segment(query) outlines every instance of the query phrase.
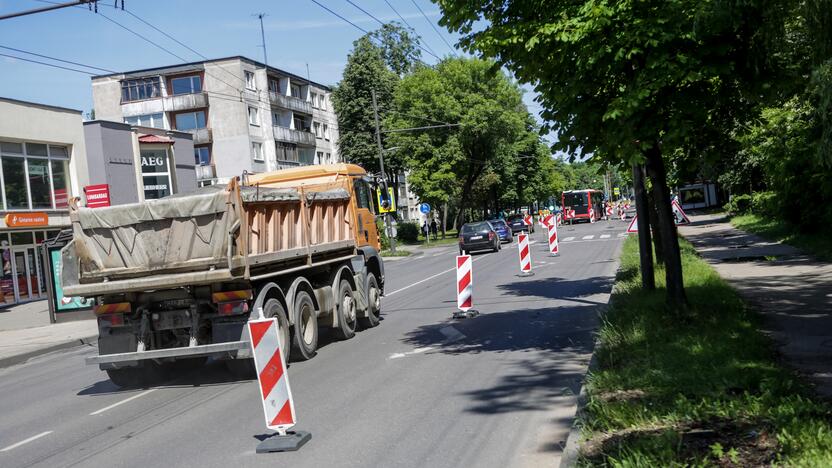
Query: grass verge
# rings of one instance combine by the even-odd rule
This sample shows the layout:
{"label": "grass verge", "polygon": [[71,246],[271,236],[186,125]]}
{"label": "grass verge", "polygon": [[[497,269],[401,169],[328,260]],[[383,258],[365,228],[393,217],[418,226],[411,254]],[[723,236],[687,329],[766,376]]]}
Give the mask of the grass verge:
{"label": "grass verge", "polygon": [[754,214],[735,215],[731,220],[731,224],[736,228],[759,235],[771,240],[785,243],[801,249],[827,261],[832,261],[832,238],[827,231],[822,230],[817,233],[803,233],[782,220],[767,218]]}
{"label": "grass verge", "polygon": [[397,249],[395,253],[394,253],[389,250],[381,250],[379,254],[383,257],[403,257],[410,256],[412,252],[402,249]]}
{"label": "grass verge", "polygon": [[691,245],[680,238],[686,287],[692,310],[686,319],[672,314],[664,307],[664,270],[656,270],[657,291],[646,293],[640,287],[637,238],[631,237],[625,243],[611,307],[601,327],[596,355],[598,366],[587,380],[588,404],[581,424],[584,436],[581,464],[592,466],[754,466],[767,465],[832,466],[832,407],[814,398],[802,381],[779,364],[770,344],[758,331],[758,318],[708,264],[700,259]]}

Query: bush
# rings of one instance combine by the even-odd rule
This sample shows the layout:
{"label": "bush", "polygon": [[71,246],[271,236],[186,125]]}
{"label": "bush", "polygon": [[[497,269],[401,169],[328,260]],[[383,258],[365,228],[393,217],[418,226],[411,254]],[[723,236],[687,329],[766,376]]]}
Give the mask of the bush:
{"label": "bush", "polygon": [[397,229],[397,233],[396,238],[400,241],[406,243],[417,243],[420,229],[418,224],[410,222],[404,222],[398,224]]}
{"label": "bush", "polygon": [[780,200],[775,192],[768,191],[770,192],[760,192],[753,194],[751,204],[751,212],[760,216],[768,218],[777,218],[782,214]]}
{"label": "bush", "polygon": [[389,237],[388,239],[387,233],[383,219],[380,218],[376,220],[377,227],[377,231],[379,234],[379,239],[381,246],[381,250],[388,250],[390,246]]}
{"label": "bush", "polygon": [[751,210],[752,204],[752,195],[742,194],[744,195],[738,195],[732,196],[730,200],[723,208],[731,214],[743,214],[747,213]]}

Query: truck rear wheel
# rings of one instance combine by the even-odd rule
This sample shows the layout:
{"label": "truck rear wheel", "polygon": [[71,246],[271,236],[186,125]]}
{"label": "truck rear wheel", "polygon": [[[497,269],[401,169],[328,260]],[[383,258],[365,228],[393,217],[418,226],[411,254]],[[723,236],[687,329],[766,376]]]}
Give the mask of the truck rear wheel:
{"label": "truck rear wheel", "polygon": [[[276,318],[280,337],[281,352],[287,363],[289,358],[290,342],[290,329],[285,309],[279,300],[273,298],[267,300],[263,306],[263,315],[267,318]],[[255,364],[253,358],[246,358],[244,359],[229,359],[224,361],[226,368],[235,378],[242,379],[251,379],[257,376]]]}
{"label": "truck rear wheel", "polygon": [[371,328],[377,326],[380,321],[381,297],[381,292],[376,278],[373,273],[367,273],[367,285],[366,294],[368,305],[367,315],[359,319],[360,325],[364,328]]}
{"label": "truck rear wheel", "polygon": [[123,388],[132,388],[152,385],[158,383],[161,379],[161,374],[158,368],[154,363],[145,362],[133,367],[128,367],[116,369],[107,369],[106,371],[111,381],[117,386]]}
{"label": "truck rear wheel", "polygon": [[357,314],[355,301],[352,288],[349,282],[345,279],[340,282],[336,306],[336,312],[338,315],[338,326],[334,327],[334,332],[337,338],[344,340],[352,338],[355,334],[357,323]]}
{"label": "truck rear wheel", "polygon": [[292,344],[293,354],[299,360],[307,360],[315,356],[318,344],[318,335],[317,316],[314,304],[309,294],[305,291],[296,292],[294,308],[294,327]]}

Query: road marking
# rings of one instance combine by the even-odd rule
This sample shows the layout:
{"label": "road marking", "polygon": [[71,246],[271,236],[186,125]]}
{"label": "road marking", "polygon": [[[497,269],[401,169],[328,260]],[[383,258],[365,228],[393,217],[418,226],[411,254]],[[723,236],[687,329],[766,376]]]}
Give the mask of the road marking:
{"label": "road marking", "polygon": [[567,237],[563,239],[562,242],[567,242],[572,241],[576,238],[574,237]]}
{"label": "road marking", "polygon": [[447,326],[439,330],[446,338],[446,342],[453,342],[462,339],[466,338],[466,336],[460,332],[453,326]]}
{"label": "road marking", "polygon": [[609,234],[603,234],[599,236],[601,237],[599,238],[603,239],[607,239],[611,237]]}
{"label": "road marking", "polygon": [[446,252],[442,251],[444,252],[439,252],[433,255],[432,256],[432,257],[436,257],[438,256],[447,254],[449,252]]}
{"label": "road marking", "polygon": [[[385,293],[383,297],[389,297],[400,292],[408,289],[412,287],[430,280],[435,278],[443,274],[456,270],[455,267],[443,271],[431,276],[389,293]],[[483,258],[486,258],[486,256],[479,256],[481,257],[474,258],[471,262],[475,262]]]}
{"label": "road marking", "polygon": [[404,357],[408,355],[419,354],[435,349],[432,347],[423,347],[421,348],[417,348],[411,351],[403,353],[395,353],[390,355],[388,359],[396,359]]}
{"label": "road marking", "polygon": [[587,235],[582,237],[582,240],[590,240],[594,238],[594,235]]}
{"label": "road marking", "polygon": [[619,232],[618,237],[625,237],[629,234],[625,232],[624,233],[620,233]]}
{"label": "road marking", "polygon": [[153,388],[132,396],[121,401],[108,406],[93,412],[89,415],[96,415],[104,412],[121,405],[143,396],[148,394],[156,390],[156,388]]}
{"label": "road marking", "polygon": [[36,435],[6,447],[0,450],[0,452],[5,452],[10,451],[18,447],[43,437],[52,433],[54,431],[46,431]]}

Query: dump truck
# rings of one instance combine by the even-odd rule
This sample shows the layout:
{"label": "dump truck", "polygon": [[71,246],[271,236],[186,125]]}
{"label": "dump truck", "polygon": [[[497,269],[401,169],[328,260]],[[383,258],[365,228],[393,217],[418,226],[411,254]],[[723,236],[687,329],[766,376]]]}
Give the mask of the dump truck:
{"label": "dump truck", "polygon": [[335,164],[293,168],[232,179],[227,185],[202,188],[195,192],[132,204],[95,209],[79,207],[76,199],[69,204],[73,238],[62,250],[62,286],[65,295],[93,298],[99,328],[98,355],[86,358],[87,364],[97,364],[117,386],[144,385],[172,370],[179,372],[204,365],[209,357],[222,361],[235,375],[254,375],[247,320],[260,314],[277,319],[284,357],[303,361],[316,355],[319,327],[329,327],[338,339],[351,339],[358,329],[379,325],[384,284],[384,271],[368,173],[356,164]]}

